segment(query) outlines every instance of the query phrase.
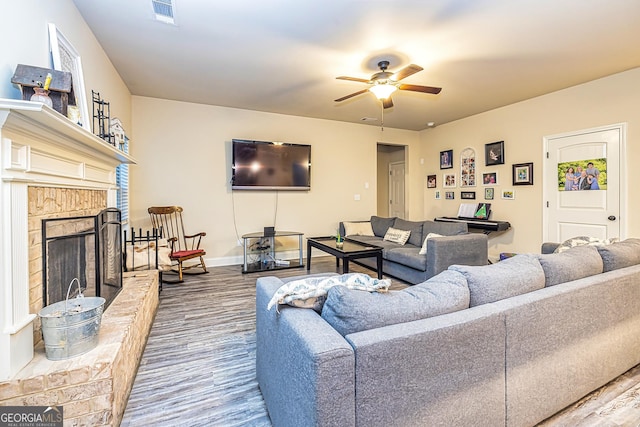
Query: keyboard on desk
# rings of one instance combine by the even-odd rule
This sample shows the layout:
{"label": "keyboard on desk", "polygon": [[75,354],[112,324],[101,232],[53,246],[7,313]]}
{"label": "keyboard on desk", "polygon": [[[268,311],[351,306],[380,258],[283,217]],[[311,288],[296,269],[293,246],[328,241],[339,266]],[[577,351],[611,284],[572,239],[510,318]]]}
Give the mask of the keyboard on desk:
{"label": "keyboard on desk", "polygon": [[466,223],[469,228],[478,229],[488,231],[504,231],[510,228],[510,223],[506,221],[483,220],[475,219],[462,218],[448,217],[438,217],[433,220],[443,222],[451,222]]}

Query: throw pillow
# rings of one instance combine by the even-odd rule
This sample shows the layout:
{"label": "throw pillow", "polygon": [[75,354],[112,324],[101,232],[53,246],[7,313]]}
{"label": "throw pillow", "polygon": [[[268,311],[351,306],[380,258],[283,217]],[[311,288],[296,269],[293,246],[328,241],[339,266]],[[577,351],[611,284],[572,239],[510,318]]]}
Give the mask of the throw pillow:
{"label": "throw pillow", "polygon": [[393,226],[395,222],[396,218],[394,217],[390,218],[386,218],[375,216],[371,216],[370,220],[375,236],[382,237],[386,234],[388,228]]}
{"label": "throw pillow", "polygon": [[347,289],[343,286],[336,286],[330,289],[321,316],[335,329],[343,336],[365,330],[432,317],[464,309],[469,307],[469,291],[464,277],[459,273],[452,271],[445,271],[422,283],[399,291],[390,291],[386,293],[370,293]]}
{"label": "throw pillow", "polygon": [[370,222],[342,222],[345,230],[345,236],[374,236],[373,229]]}
{"label": "throw pillow", "polygon": [[437,237],[444,237],[440,234],[434,233],[428,233],[423,243],[420,252],[419,250],[419,254],[424,255],[428,254],[427,253],[427,242],[430,238]]}
{"label": "throw pillow", "polygon": [[384,236],[383,240],[388,241],[402,245],[406,243],[410,235],[410,231],[406,230],[401,230],[390,227]]}
{"label": "throw pillow", "polygon": [[275,305],[287,304],[288,305],[301,308],[311,308],[319,312],[321,311],[326,298],[327,293],[330,288],[337,285],[342,285],[350,289],[354,289],[363,290],[371,292],[386,292],[392,282],[388,279],[380,279],[374,278],[362,273],[350,273],[341,275],[325,277],[320,276],[310,277],[292,281],[284,284],[276,291],[268,304],[267,309],[269,310]]}
{"label": "throw pillow", "polygon": [[585,245],[598,246],[602,246],[610,244],[619,240],[617,238],[607,239],[601,239],[593,237],[585,236],[579,236],[567,240],[561,243],[554,251],[554,253],[561,253],[574,247],[579,246]]}
{"label": "throw pillow", "polygon": [[602,273],[603,269],[603,262],[595,246],[578,246],[566,251],[560,253],[537,255],[539,261],[543,269],[545,278],[545,286],[552,286],[563,283]]}
{"label": "throw pillow", "polygon": [[606,246],[599,246],[597,249],[603,261],[603,271],[606,272],[635,265],[640,264],[640,239],[635,238],[632,238]]}
{"label": "throw pillow", "polygon": [[423,222],[408,221],[400,218],[397,218],[393,226],[396,229],[410,231],[410,235],[407,243],[411,244],[418,247],[422,245],[423,227]]}
{"label": "throw pillow", "polygon": [[492,302],[544,288],[545,284],[544,272],[536,256],[532,254],[520,254],[495,264],[480,266],[451,265],[448,269],[460,272],[466,277],[470,292],[470,307]]}

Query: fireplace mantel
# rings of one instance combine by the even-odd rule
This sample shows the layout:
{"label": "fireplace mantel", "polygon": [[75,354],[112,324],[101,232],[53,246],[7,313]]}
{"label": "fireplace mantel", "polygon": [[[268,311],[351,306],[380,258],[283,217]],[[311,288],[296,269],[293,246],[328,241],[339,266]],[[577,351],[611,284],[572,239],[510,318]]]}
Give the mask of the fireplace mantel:
{"label": "fireplace mantel", "polygon": [[35,102],[5,99],[0,99],[0,349],[0,381],[10,379],[33,358],[33,321],[38,313],[29,313],[29,288],[28,187],[33,186],[103,190],[107,192],[107,204],[115,207],[116,197],[115,168],[122,163],[135,164],[134,159],[47,106]]}

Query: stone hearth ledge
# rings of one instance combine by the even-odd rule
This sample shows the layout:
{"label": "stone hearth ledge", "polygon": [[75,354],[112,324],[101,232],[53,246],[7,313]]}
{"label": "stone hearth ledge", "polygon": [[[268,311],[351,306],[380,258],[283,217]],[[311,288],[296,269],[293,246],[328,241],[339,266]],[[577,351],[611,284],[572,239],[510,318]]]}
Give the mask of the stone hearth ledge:
{"label": "stone hearth ledge", "polygon": [[24,406],[31,405],[46,406],[63,405],[65,426],[119,426],[136,374],[159,303],[158,288],[158,271],[124,272],[123,289],[102,316],[98,346],[85,354],[61,361],[50,361],[46,357],[42,341],[35,349],[34,359],[9,381],[0,382],[0,406]]}

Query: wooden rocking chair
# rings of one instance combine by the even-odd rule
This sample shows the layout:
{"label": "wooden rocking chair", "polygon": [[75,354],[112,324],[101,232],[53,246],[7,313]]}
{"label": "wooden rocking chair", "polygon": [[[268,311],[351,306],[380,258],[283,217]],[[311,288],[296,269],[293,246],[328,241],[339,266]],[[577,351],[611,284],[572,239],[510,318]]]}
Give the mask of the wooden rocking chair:
{"label": "wooden rocking chair", "polygon": [[[195,274],[201,274],[208,273],[203,257],[206,253],[200,246],[202,237],[206,236],[206,232],[202,232],[192,235],[185,235],[182,216],[183,208],[178,206],[165,206],[163,207],[151,207],[147,209],[150,216],[153,227],[160,230],[161,237],[166,238],[170,246],[171,252],[169,256],[171,260],[177,262],[178,272],[178,281],[166,283],[179,283],[183,282],[183,271],[195,267],[202,268],[203,271]],[[199,264],[183,265],[184,262],[195,258],[199,258]]]}

